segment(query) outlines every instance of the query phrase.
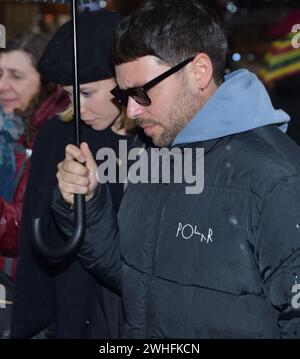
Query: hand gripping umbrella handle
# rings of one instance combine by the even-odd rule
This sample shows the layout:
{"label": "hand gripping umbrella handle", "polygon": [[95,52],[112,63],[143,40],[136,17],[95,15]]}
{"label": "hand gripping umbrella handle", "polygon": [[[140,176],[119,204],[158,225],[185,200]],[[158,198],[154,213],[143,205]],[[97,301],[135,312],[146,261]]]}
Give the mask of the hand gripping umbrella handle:
{"label": "hand gripping umbrella handle", "polygon": [[35,244],[38,250],[42,255],[51,259],[57,259],[64,258],[71,255],[75,253],[79,247],[83,238],[85,230],[85,200],[83,195],[79,195],[75,194],[75,201],[74,209],[75,219],[74,230],[71,237],[63,247],[52,247],[45,242],[43,238],[42,227],[42,218],[33,218],[33,236]]}

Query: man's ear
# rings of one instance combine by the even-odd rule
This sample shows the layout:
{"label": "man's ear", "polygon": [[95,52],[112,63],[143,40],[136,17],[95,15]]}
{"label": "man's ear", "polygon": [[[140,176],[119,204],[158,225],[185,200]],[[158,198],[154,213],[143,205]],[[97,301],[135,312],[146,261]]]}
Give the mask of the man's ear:
{"label": "man's ear", "polygon": [[212,79],[213,75],[213,68],[211,60],[209,56],[205,53],[200,53],[198,54],[197,54],[192,62],[194,77],[198,88],[202,91],[206,89]]}

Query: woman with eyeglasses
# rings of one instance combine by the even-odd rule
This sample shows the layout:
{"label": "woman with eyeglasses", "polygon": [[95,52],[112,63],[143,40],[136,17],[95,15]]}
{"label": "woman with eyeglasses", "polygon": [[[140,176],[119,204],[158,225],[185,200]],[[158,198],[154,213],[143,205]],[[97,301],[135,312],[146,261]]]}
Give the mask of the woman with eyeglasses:
{"label": "woman with eyeglasses", "polygon": [[[17,285],[15,301],[13,309],[12,334],[13,338],[22,338],[31,337],[38,334],[40,330],[49,327],[46,337],[63,338],[118,338],[121,313],[119,296],[109,289],[109,283],[105,286],[98,282],[84,269],[76,258],[72,257],[53,263],[39,255],[32,247],[32,217],[41,217],[43,221],[43,231],[46,241],[53,246],[60,245],[64,240],[52,216],[50,207],[52,191],[57,184],[56,173],[58,163],[65,157],[65,146],[73,142],[73,109],[71,105],[60,116],[43,128],[37,141],[33,158],[21,232],[21,258],[17,273]],[[115,86],[114,71],[110,63],[110,50],[115,29],[121,17],[115,13],[101,11],[93,13],[83,13],[79,15],[78,24],[80,98],[82,126],[82,140],[88,143],[95,158],[98,150],[102,148],[108,148],[118,154],[120,140],[126,140],[128,151],[134,147],[142,147],[144,143],[135,127],[134,122],[129,122],[122,113],[121,105],[115,100],[110,92]],[[59,29],[50,42],[39,64],[40,71],[53,82],[62,85],[72,101],[73,97],[73,85],[71,39],[71,23],[69,22]],[[115,207],[118,208],[124,192],[125,183],[109,183],[109,185]],[[116,167],[118,171],[124,164],[117,160]]]}

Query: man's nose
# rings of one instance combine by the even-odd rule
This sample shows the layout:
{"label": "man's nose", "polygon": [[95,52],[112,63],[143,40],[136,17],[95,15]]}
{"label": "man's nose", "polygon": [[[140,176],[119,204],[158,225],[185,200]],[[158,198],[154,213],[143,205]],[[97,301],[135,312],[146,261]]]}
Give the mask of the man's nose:
{"label": "man's nose", "polygon": [[144,106],[141,105],[137,103],[134,99],[129,96],[128,100],[127,109],[127,114],[128,118],[132,119],[136,119],[140,117],[142,117],[141,116],[145,110]]}

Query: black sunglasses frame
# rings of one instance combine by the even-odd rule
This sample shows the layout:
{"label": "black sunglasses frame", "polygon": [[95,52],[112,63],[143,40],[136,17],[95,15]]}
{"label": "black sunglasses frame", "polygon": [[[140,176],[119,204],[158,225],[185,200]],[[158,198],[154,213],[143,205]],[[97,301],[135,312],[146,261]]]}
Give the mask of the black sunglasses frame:
{"label": "black sunglasses frame", "polygon": [[129,96],[133,98],[137,103],[143,106],[151,106],[151,100],[147,94],[147,91],[168,77],[177,72],[189,63],[195,58],[191,57],[173,67],[147,83],[143,86],[135,87],[127,89],[121,89],[117,86],[109,92],[111,93],[122,106],[127,107],[128,103]]}

